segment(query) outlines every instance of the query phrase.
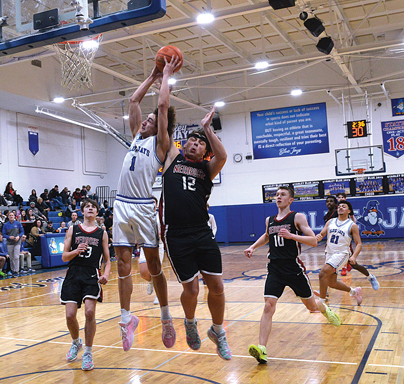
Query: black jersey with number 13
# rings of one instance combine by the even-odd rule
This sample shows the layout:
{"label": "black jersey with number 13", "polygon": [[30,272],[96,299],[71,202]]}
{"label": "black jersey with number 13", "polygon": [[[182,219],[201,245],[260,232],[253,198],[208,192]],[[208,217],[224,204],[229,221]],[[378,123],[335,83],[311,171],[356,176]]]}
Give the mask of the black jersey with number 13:
{"label": "black jersey with number 13", "polygon": [[207,167],[208,161],[194,162],[187,160],[183,155],[179,154],[174,160],[166,171],[163,176],[163,183],[162,206],[163,211],[162,216],[163,224],[173,227],[189,227],[207,224],[209,217],[207,211],[206,204],[211,192],[212,184]]}

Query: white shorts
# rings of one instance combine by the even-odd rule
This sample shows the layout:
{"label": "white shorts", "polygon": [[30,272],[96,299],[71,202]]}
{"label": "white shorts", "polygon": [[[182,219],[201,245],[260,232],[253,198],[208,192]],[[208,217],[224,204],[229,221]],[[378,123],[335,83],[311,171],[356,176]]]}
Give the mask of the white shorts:
{"label": "white shorts", "polygon": [[336,273],[343,267],[345,266],[351,254],[347,253],[336,253],[332,254],[327,252],[325,253],[326,259],[325,263],[330,265],[335,269]]}
{"label": "white shorts", "polygon": [[155,212],[153,199],[138,199],[138,202],[126,202],[115,200],[113,212],[114,216],[113,223],[113,246],[127,246],[131,247],[136,245],[136,242],[140,247],[157,248],[159,244],[159,240],[157,220],[157,213]]}
{"label": "white shorts", "polygon": [[[161,264],[163,263],[164,255],[164,246],[162,242],[160,242],[159,245],[159,256]],[[140,250],[140,256],[138,262],[139,264],[146,263],[146,258],[142,247]]]}

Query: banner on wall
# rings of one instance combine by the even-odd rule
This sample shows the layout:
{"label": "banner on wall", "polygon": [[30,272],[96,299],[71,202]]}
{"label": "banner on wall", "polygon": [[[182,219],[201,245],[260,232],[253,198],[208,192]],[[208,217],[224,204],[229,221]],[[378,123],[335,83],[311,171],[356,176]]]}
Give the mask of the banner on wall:
{"label": "banner on wall", "polygon": [[326,109],[326,103],[313,104],[260,111],[251,112],[251,121],[254,159],[260,159],[324,153],[329,153],[328,131]]}
{"label": "banner on wall", "polygon": [[393,116],[400,116],[404,115],[404,100],[403,98],[400,98],[396,99],[391,99],[392,115]]}
{"label": "banner on wall", "polygon": [[[182,125],[177,125],[174,130],[173,134],[173,138],[176,145],[182,155],[182,150],[183,146],[186,142],[188,133],[200,128],[200,126],[195,124],[189,125],[184,124]],[[153,188],[162,188],[162,173],[163,167],[161,167],[158,172]],[[213,184],[221,184],[221,171],[214,179]]]}
{"label": "banner on wall", "polygon": [[38,128],[32,126],[28,126],[28,137],[29,149],[31,153],[35,156],[39,151],[39,139]]}
{"label": "banner on wall", "polygon": [[401,157],[404,153],[404,120],[398,120],[394,121],[381,122],[383,139],[383,143],[384,153],[388,154],[397,158]]}

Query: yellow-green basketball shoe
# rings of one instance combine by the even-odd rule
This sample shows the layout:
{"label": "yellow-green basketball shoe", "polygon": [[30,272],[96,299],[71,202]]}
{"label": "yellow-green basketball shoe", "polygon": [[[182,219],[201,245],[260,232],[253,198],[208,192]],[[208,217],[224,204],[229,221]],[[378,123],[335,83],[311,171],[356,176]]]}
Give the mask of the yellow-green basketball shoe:
{"label": "yellow-green basketball shoe", "polygon": [[250,345],[249,348],[249,354],[255,358],[258,362],[259,364],[263,364],[267,363],[267,354],[266,347],[261,345],[255,346],[257,345]]}
{"label": "yellow-green basketball shoe", "polygon": [[332,325],[337,327],[341,325],[341,321],[338,315],[334,312],[326,305],[324,304],[326,308],[326,310],[323,314]]}

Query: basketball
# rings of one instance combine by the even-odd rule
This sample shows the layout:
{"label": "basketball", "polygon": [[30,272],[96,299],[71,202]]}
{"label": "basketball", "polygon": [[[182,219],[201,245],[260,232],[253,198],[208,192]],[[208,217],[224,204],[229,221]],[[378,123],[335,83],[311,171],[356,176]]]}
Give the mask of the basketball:
{"label": "basketball", "polygon": [[180,60],[179,65],[174,72],[176,72],[182,67],[183,63],[183,56],[181,52],[177,47],[168,45],[170,46],[167,46],[163,47],[157,52],[156,56],[156,60],[155,58],[156,65],[159,71],[162,72],[165,65],[165,61],[164,58],[166,58],[167,62],[171,61],[172,56],[177,56]]}

